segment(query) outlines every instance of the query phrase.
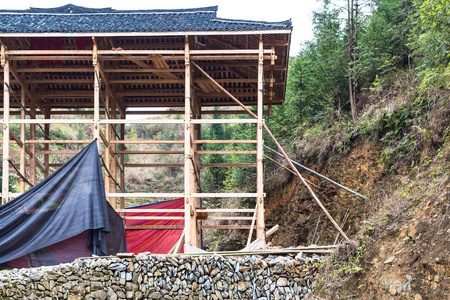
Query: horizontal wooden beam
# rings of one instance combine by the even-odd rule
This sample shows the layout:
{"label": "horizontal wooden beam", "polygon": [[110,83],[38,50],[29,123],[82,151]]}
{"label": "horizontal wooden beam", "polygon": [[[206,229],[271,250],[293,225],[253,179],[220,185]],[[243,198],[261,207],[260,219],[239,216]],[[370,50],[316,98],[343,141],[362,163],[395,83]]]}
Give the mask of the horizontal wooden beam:
{"label": "horizontal wooden beam", "polygon": [[124,216],[121,218],[128,220],[184,220],[184,217],[182,216]]}
{"label": "horizontal wooden beam", "polygon": [[161,154],[184,154],[184,151],[147,151],[143,150],[139,151],[129,150],[125,150],[127,151],[114,151],[115,154],[140,154],[144,155]]}
{"label": "horizontal wooden beam", "polygon": [[199,167],[255,167],[258,165],[255,163],[203,163],[199,165],[201,166]]}
{"label": "horizontal wooden beam", "polygon": [[125,225],[125,230],[164,230],[168,229],[177,230],[179,229],[180,230],[184,229],[184,225],[130,225],[126,226]]}
{"label": "horizontal wooden beam", "polygon": [[130,208],[128,209],[116,209],[116,212],[120,213],[124,212],[122,213],[183,213],[186,211],[183,209],[152,209],[134,208]]}
{"label": "horizontal wooden beam", "polygon": [[253,209],[248,209],[230,208],[217,209],[207,208],[196,208],[197,213],[198,212],[213,213],[254,213],[255,210]]}
{"label": "horizontal wooden beam", "polygon": [[256,150],[254,151],[236,150],[200,150],[202,151],[197,151],[197,154],[256,154]]}
{"label": "horizontal wooden beam", "polygon": [[124,164],[124,167],[127,168],[143,168],[162,167],[168,167],[183,168],[184,166],[184,164],[179,163],[181,164],[172,163],[174,164],[166,163],[133,163],[135,164],[127,163],[129,164]]}
{"label": "horizontal wooden beam", "polygon": [[255,144],[258,142],[255,140],[195,140],[194,143],[197,144]]}
{"label": "horizontal wooden beam", "polygon": [[102,119],[98,122],[100,122],[100,124],[185,124],[184,120],[172,119],[142,119],[138,120],[124,119]]}
{"label": "horizontal wooden beam", "polygon": [[106,197],[116,197],[135,198],[180,198],[184,197],[184,193],[106,193]]}
{"label": "horizontal wooden beam", "polygon": [[240,229],[250,229],[250,225],[200,225],[199,227],[202,229],[231,229],[235,230]]}
{"label": "horizontal wooden beam", "polygon": [[[258,197],[258,193],[192,193],[191,192],[190,197],[199,197],[218,198],[237,198]],[[250,210],[253,211],[255,210]]]}
{"label": "horizontal wooden beam", "polygon": [[236,124],[253,123],[257,123],[257,120],[255,119],[192,119],[191,122],[193,124]]}
{"label": "horizontal wooden beam", "polygon": [[184,144],[184,140],[112,140],[111,139],[110,144]]}

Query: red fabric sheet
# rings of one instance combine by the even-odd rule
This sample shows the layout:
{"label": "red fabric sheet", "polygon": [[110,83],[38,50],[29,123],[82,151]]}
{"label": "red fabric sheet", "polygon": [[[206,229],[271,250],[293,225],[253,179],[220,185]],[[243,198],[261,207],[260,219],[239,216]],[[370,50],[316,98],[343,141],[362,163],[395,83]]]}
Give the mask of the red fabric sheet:
{"label": "red fabric sheet", "polygon": [[[159,254],[166,254],[169,252],[179,239],[182,233],[183,229],[171,230],[173,229],[155,230],[126,230],[125,235],[127,246],[127,252],[137,254],[143,252],[149,252]],[[184,209],[184,198],[171,200],[137,207],[136,208],[146,209]],[[126,226],[147,225],[184,225],[184,220],[126,220]],[[185,213],[128,213],[127,211],[126,216],[183,216]]]}
{"label": "red fabric sheet", "polygon": [[68,239],[52,245],[28,255],[17,258],[8,262],[8,267],[13,268],[24,268],[37,267],[47,265],[53,265],[71,262],[77,258],[82,257],[89,257],[92,255],[92,251],[86,246],[88,245],[89,231],[85,231],[85,232]]}

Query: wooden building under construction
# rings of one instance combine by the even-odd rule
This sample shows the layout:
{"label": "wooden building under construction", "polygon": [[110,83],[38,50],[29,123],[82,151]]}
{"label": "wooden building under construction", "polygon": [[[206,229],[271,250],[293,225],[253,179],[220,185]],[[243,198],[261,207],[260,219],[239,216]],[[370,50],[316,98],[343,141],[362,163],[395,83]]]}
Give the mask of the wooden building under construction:
{"label": "wooden building under construction", "polygon": [[[52,155],[69,154],[61,150],[51,150],[50,144],[87,144],[92,140],[52,140],[52,127],[56,124],[85,124],[93,127],[92,139],[97,138],[102,152],[107,200],[121,213],[127,205],[127,198],[185,198],[184,221],[185,245],[200,247],[200,230],[209,228],[200,221],[208,214],[255,212],[251,224],[221,226],[227,228],[253,229],[254,221],[257,237],[263,239],[265,235],[264,214],[264,186],[263,141],[264,115],[271,112],[271,105],[282,105],[285,94],[291,29],[291,21],[269,22],[217,18],[217,7],[169,10],[115,10],[110,8],[94,9],[70,5],[50,9],[32,8],[25,10],[0,10],[1,63],[4,91],[2,95],[3,135],[2,203],[16,196],[9,191],[9,175],[17,171],[21,177],[20,192],[27,190],[27,182],[37,184],[36,173],[48,176],[60,165],[50,163]],[[149,164],[138,167],[184,167],[184,191],[180,193],[137,193],[125,190],[125,171],[135,166],[125,163],[124,155],[162,155],[166,151],[128,151],[127,144],[165,144],[184,144],[184,165]],[[227,167],[256,167],[257,180],[255,193],[201,193],[200,168]],[[240,164],[203,164],[200,157],[205,154],[228,155],[230,151],[202,151],[201,145],[210,143],[248,143],[256,145],[256,151],[241,151],[243,155],[253,154],[254,163]],[[184,132],[184,140],[125,140],[125,125],[134,123],[145,124],[179,124]],[[201,140],[200,126],[214,123],[254,123],[255,135],[246,140]],[[256,198],[256,209],[201,208],[201,197],[220,198],[239,197]],[[183,108],[184,119],[147,117],[149,108]],[[205,116],[212,113],[208,107],[220,107],[219,113],[236,115],[250,112],[244,109],[248,104],[257,108],[246,118],[213,119]],[[20,124],[20,135],[15,134],[11,129],[11,124]],[[44,139],[37,139],[37,130],[44,131]],[[11,150],[14,143],[21,151]],[[20,159],[12,162],[12,154]],[[157,114],[172,113],[172,109]],[[37,151],[38,143],[44,149]],[[126,118],[133,113],[135,118]]]}

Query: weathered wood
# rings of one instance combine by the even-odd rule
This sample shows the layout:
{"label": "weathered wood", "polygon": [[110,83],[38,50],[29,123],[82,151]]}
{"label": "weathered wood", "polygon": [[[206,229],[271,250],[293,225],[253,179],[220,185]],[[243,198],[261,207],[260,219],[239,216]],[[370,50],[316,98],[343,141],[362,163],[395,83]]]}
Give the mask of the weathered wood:
{"label": "weathered wood", "polygon": [[190,195],[193,197],[202,197],[217,198],[234,197],[239,198],[254,197],[258,197],[258,193],[191,193]]}
{"label": "weathered wood", "polygon": [[171,163],[173,164],[167,163],[168,164],[164,163],[125,163],[123,166],[126,168],[135,168],[154,167],[174,167],[178,168],[179,167],[183,168],[184,166],[184,164],[178,163]]}
{"label": "weathered wood", "polygon": [[191,123],[194,124],[236,124],[253,123],[257,123],[257,120],[251,119],[199,119],[197,120],[191,120]]}
{"label": "weathered wood", "polygon": [[215,209],[209,208],[202,208],[197,210],[200,212],[209,213],[252,213],[256,210],[253,209],[249,209],[233,208],[213,208]]}
{"label": "weathered wood", "polygon": [[250,229],[250,225],[201,225],[201,229],[231,229],[235,230],[244,229]]}
{"label": "weathered wood", "polygon": [[184,216],[124,216],[123,218],[126,220],[184,220]]}
{"label": "weathered wood", "polygon": [[184,209],[154,209],[134,208],[130,208],[128,209],[116,209],[116,212],[121,213],[165,213],[184,213]]}
{"label": "weathered wood", "polygon": [[169,229],[174,230],[184,229],[184,226],[182,225],[131,225],[133,226],[127,225],[129,226],[125,226],[125,230],[165,230]]}
{"label": "weathered wood", "polygon": [[278,224],[276,225],[270,229],[266,232],[266,237],[267,237],[273,234],[279,229],[279,225]]}
{"label": "weathered wood", "polygon": [[247,241],[246,247],[249,247],[251,243],[251,241],[253,234],[254,226],[256,222],[258,210],[258,205],[256,205],[254,211],[252,218],[251,216],[251,220],[252,220],[250,229]]}
{"label": "weathered wood", "polygon": [[113,140],[115,141],[110,141],[111,144],[184,144],[184,140]]}
{"label": "weathered wood", "polygon": [[[26,162],[25,157],[26,151],[26,147],[25,143],[26,139],[25,124],[21,124],[20,129],[20,140],[22,144],[20,147],[21,147],[20,152],[20,173],[25,176],[25,166]],[[25,90],[22,86],[21,89],[21,106],[22,106],[20,111],[21,113],[21,119],[25,119],[26,115],[26,113],[24,109],[25,105]],[[21,177],[19,184],[19,189],[20,193],[26,192],[25,191],[25,182]]]}
{"label": "weathered wood", "polygon": [[228,144],[256,144],[257,142],[257,140],[196,140],[195,143],[200,144],[221,144],[219,143]]}
{"label": "weathered wood", "polygon": [[265,240],[264,203],[264,176],[263,143],[264,143],[263,136],[263,126],[264,122],[263,115],[264,103],[263,98],[264,94],[263,85],[263,63],[264,59],[263,54],[264,54],[263,41],[263,35],[260,35],[259,43],[259,47],[258,74],[258,79],[257,96],[258,100],[257,111],[257,118],[258,122],[257,127],[257,153],[256,157],[257,163],[257,178],[256,182],[258,198],[257,199],[257,212],[256,214],[257,218],[256,222],[257,228],[256,233],[257,239]]}
{"label": "weathered wood", "polygon": [[124,151],[116,151],[113,153],[118,154],[131,154],[129,155],[136,154],[145,155],[160,154],[164,155],[173,154],[184,154],[184,151],[146,151],[142,150],[138,151],[132,150],[126,150]]}
{"label": "weathered wood", "polygon": [[203,151],[198,151],[198,154],[257,154],[257,151],[253,151],[249,150],[250,151],[244,150],[201,150]]}
{"label": "weathered wood", "polygon": [[179,198],[184,197],[184,193],[134,193],[128,192],[130,193],[110,193],[105,195],[108,197],[116,197],[135,198]]}
{"label": "weathered wood", "polygon": [[10,106],[9,84],[10,76],[10,64],[5,55],[5,45],[1,44],[1,64],[3,68],[3,78],[4,82],[3,85],[4,89],[3,94],[3,147],[2,156],[3,154],[2,171],[2,203],[6,203],[9,198],[9,152],[10,148],[9,141],[9,131],[10,129],[9,124],[10,118],[9,114]]}
{"label": "weathered wood", "polygon": [[257,164],[255,163],[204,163],[200,164],[200,167],[257,167]]}

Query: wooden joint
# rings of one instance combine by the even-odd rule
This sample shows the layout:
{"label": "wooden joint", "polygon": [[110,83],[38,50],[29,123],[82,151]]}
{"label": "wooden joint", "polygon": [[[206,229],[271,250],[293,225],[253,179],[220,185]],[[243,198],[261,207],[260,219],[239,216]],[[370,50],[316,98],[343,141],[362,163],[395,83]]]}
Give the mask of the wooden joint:
{"label": "wooden joint", "polygon": [[5,67],[6,63],[6,55],[5,50],[6,52],[6,46],[2,44],[1,47],[1,63],[2,67]]}
{"label": "wooden joint", "polygon": [[95,37],[92,37],[93,45],[93,50],[92,63],[94,67],[97,66],[98,62],[98,46],[96,42]]}

